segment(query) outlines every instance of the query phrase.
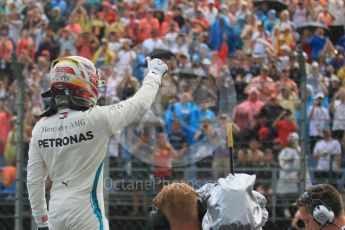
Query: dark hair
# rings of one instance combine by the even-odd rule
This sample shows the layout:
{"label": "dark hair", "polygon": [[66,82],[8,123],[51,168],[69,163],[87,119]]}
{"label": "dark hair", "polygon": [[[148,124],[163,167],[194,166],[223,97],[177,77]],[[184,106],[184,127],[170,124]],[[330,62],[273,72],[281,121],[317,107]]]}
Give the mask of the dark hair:
{"label": "dark hair", "polygon": [[[326,184],[320,184],[318,185],[312,186],[307,189],[307,194],[308,192],[309,197],[313,199],[313,206],[317,205],[316,203],[321,201],[323,203],[334,212],[335,217],[339,216],[343,210],[343,202],[342,198],[340,194],[332,185]],[[295,205],[299,207],[305,207],[306,205],[300,196],[296,201]]]}

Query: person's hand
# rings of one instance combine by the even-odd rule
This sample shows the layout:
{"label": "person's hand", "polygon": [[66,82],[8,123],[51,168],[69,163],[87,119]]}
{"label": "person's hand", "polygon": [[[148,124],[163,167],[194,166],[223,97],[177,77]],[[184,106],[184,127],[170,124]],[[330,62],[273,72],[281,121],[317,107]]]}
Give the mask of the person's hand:
{"label": "person's hand", "polygon": [[48,215],[46,214],[38,216],[34,216],[34,219],[37,226],[39,230],[47,230],[48,228]]}
{"label": "person's hand", "polygon": [[148,71],[149,75],[150,73],[156,76],[157,76],[160,80],[167,71],[168,69],[168,67],[164,62],[159,59],[156,58],[152,60],[151,59],[150,57],[146,57],[146,60],[148,64]]}

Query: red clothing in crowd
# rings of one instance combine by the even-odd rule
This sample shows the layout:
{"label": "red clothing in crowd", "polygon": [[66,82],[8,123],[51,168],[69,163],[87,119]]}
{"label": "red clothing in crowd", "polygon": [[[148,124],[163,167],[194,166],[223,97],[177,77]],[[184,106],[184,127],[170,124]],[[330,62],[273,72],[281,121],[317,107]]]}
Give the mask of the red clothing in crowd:
{"label": "red clothing in crowd", "polygon": [[11,128],[11,123],[10,119],[11,119],[9,114],[8,113],[4,111],[0,111],[0,154],[3,154],[4,152],[5,144],[7,140],[8,134],[10,132]]}
{"label": "red clothing in crowd", "polygon": [[159,22],[157,19],[150,16],[148,17],[146,17],[140,20],[139,26],[138,28],[137,41],[140,42],[144,41],[144,40],[152,37],[152,31],[155,30],[157,34],[159,31]]}
{"label": "red clothing in crowd", "polygon": [[277,128],[278,132],[278,136],[277,138],[281,140],[283,144],[284,148],[285,147],[289,144],[288,143],[287,139],[289,134],[293,132],[297,131],[297,124],[290,120],[280,120],[275,123],[275,127]]}
{"label": "red clothing in crowd", "polygon": [[175,31],[179,31],[179,28],[177,23],[174,23],[173,19],[173,15],[171,11],[168,11],[166,15],[165,19],[162,23],[159,29],[159,36],[164,36],[169,30],[170,24],[173,23],[175,24]]}
{"label": "red clothing in crowd", "polygon": [[258,100],[258,101],[253,102],[251,101],[245,101],[238,105],[236,107],[235,114],[236,112],[235,118],[235,122],[239,127],[241,129],[249,128],[252,122],[255,117],[260,111],[264,104],[263,102]]}
{"label": "red clothing in crowd", "polygon": [[2,41],[0,41],[0,54],[2,59],[6,61],[9,60],[11,54],[13,49],[13,45],[12,41],[8,40],[10,39],[6,39]]}
{"label": "red clothing in crowd", "polygon": [[155,167],[154,165],[153,173],[154,177],[161,178],[171,176],[171,165],[172,151],[173,151],[172,147],[168,146],[164,147],[158,147],[154,148],[154,161]]}
{"label": "red clothing in crowd", "polygon": [[35,46],[34,41],[30,38],[20,38],[18,42],[17,47],[16,55],[18,56],[26,51],[30,52],[28,54],[33,61],[35,57]]}
{"label": "red clothing in crowd", "polygon": [[116,18],[116,14],[114,10],[110,7],[112,7],[111,3],[110,3],[106,1],[104,2],[103,3],[104,10],[103,11],[99,13],[100,17],[102,18],[104,22],[106,22],[110,24],[114,22],[115,22]]}

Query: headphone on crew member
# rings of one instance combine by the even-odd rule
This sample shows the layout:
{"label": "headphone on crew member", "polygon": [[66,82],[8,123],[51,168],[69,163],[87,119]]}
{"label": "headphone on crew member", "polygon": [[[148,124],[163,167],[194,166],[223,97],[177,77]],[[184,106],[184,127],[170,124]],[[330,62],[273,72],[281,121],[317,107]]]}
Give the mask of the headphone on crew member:
{"label": "headphone on crew member", "polygon": [[[150,224],[152,230],[170,230],[170,224],[166,216],[156,208],[154,208],[154,210],[150,212],[149,220]],[[201,198],[199,197],[197,201],[198,203],[198,218],[201,223],[203,219],[203,218],[207,211],[207,205],[205,201]]]}
{"label": "headphone on crew member", "polygon": [[325,204],[322,200],[318,199],[314,199],[309,196],[308,192],[304,192],[301,197],[301,199],[306,206],[308,213],[312,215],[315,221],[321,226],[325,226],[333,223],[334,219],[334,213],[330,207]]}

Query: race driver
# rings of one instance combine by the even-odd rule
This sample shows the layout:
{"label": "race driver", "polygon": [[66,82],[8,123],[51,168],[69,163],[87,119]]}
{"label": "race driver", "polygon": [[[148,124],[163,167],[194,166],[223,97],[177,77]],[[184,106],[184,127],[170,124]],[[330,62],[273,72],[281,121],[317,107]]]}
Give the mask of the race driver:
{"label": "race driver", "polygon": [[[103,183],[103,161],[105,157],[108,139],[111,135],[128,125],[140,119],[149,109],[155,97],[160,85],[162,77],[168,69],[167,65],[160,60],[147,58],[148,66],[148,73],[143,82],[142,86],[134,96],[122,102],[108,106],[100,106],[96,105],[99,95],[98,88],[102,83],[94,64],[87,59],[77,56],[70,56],[57,59],[52,64],[50,72],[50,90],[41,96],[51,98],[51,107],[42,114],[43,116],[33,129],[30,145],[27,178],[27,184],[32,213],[39,229],[62,230],[104,230],[109,229],[108,222],[104,214]],[[52,181],[48,213],[45,196],[45,181],[48,175]]]}

